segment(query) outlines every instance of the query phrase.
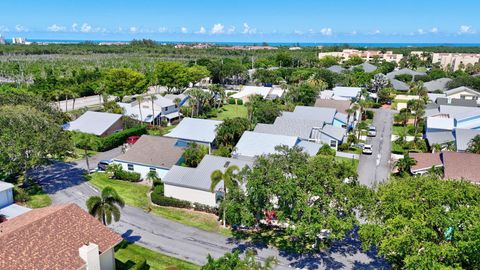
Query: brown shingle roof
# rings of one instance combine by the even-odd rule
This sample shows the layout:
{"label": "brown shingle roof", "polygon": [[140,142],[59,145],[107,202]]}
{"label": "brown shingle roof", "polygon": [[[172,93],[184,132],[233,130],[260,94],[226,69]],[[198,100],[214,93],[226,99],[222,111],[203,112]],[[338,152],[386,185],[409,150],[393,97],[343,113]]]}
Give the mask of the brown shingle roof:
{"label": "brown shingle roof", "polygon": [[183,148],[175,146],[177,139],[157,136],[142,135],[140,139],[124,154],[114,160],[136,163],[147,165],[156,166],[169,169],[178,162],[183,153]]}
{"label": "brown shingle roof", "polygon": [[32,210],[11,220],[0,224],[0,270],[38,270],[42,269],[55,270],[76,270],[86,264],[79,256],[79,248],[88,243],[98,244],[100,252],[105,252],[119,243],[123,239],[75,204],[67,204]]}
{"label": "brown shingle roof", "polygon": [[475,182],[480,182],[480,155],[471,153],[447,152],[443,152],[444,172],[444,177],[447,179],[463,179]]}
{"label": "brown shingle roof", "polygon": [[321,99],[317,99],[314,106],[316,107],[333,108],[334,108],[339,112],[347,114],[349,114],[345,111],[350,108],[351,102],[349,101],[339,100]]}
{"label": "brown shingle roof", "polygon": [[420,170],[430,169],[431,167],[436,166],[440,166],[442,165],[442,161],[440,157],[440,153],[410,153],[410,157],[416,160],[417,162],[415,165],[411,166],[411,171],[414,172]]}

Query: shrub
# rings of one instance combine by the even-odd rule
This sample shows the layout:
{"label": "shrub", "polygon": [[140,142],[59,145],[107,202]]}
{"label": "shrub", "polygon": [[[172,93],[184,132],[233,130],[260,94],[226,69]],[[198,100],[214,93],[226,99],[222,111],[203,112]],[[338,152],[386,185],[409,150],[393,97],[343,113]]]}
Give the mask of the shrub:
{"label": "shrub", "polygon": [[191,208],[192,206],[190,202],[170,197],[166,197],[162,195],[158,194],[154,192],[154,193],[151,194],[151,198],[152,202],[156,204],[161,206],[165,206],[181,208]]}
{"label": "shrub", "polygon": [[340,151],[345,151],[349,150],[349,145],[345,143],[344,143],[340,145],[339,144],[338,149]]}
{"label": "shrub", "polygon": [[231,104],[235,104],[235,99],[231,97],[228,99],[228,103]]}
{"label": "shrub", "polygon": [[365,111],[366,118],[369,119],[373,119],[374,115],[374,112],[372,111],[369,110]]}
{"label": "shrub", "polygon": [[163,187],[163,184],[160,178],[156,178],[158,179],[154,179],[152,184],[153,188],[154,188],[159,185],[162,185]]}
{"label": "shrub", "polygon": [[113,174],[113,178],[119,180],[127,181],[132,182],[140,182],[141,178],[141,176],[139,173],[126,171],[122,170],[115,170]]}
{"label": "shrub", "polygon": [[99,148],[98,151],[106,151],[114,148],[119,146],[123,144],[129,136],[137,135],[139,136],[147,133],[147,126],[143,125],[139,126],[128,129],[118,132],[112,134],[106,137],[102,138],[102,143]]}
{"label": "shrub", "polygon": [[243,100],[239,99],[237,101],[237,105],[243,105]]}
{"label": "shrub", "polygon": [[413,78],[412,75],[408,74],[399,74],[401,75],[396,75],[395,78],[396,79],[403,82],[411,82]]}
{"label": "shrub", "polygon": [[152,194],[155,193],[155,194],[160,196],[164,196],[164,185],[162,184],[160,185],[158,185],[154,186],[154,188]]}
{"label": "shrub", "polygon": [[334,156],[335,156],[336,152],[336,151],[329,146],[330,145],[324,144],[323,145],[319,150],[317,154],[321,155]]}
{"label": "shrub", "polygon": [[18,187],[14,187],[13,193],[14,197],[14,199],[16,202],[20,202],[24,203],[28,201],[30,198],[30,197],[26,190],[22,188]]}
{"label": "shrub", "polygon": [[194,210],[204,212],[213,214],[218,215],[218,209],[217,207],[213,207],[206,205],[198,203],[194,203],[193,206],[194,206]]}

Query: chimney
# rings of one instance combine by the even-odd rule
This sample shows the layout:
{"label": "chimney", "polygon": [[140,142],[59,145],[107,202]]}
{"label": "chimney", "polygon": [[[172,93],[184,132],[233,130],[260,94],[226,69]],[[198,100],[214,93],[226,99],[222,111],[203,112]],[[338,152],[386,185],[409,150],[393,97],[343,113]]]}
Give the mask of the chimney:
{"label": "chimney", "polygon": [[79,254],[82,259],[86,262],[86,270],[101,270],[100,266],[100,262],[99,249],[98,245],[92,243],[88,243],[90,244],[84,245],[80,248],[79,249]]}

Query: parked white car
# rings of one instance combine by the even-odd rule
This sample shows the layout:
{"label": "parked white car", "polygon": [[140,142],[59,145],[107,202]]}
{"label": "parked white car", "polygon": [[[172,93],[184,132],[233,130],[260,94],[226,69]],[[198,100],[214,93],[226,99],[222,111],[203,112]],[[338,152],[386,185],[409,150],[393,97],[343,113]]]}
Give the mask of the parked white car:
{"label": "parked white car", "polygon": [[362,154],[369,155],[371,155],[373,153],[372,146],[372,145],[365,144],[363,147],[362,152]]}
{"label": "parked white car", "polygon": [[374,126],[369,126],[368,131],[368,136],[371,137],[375,137],[377,133],[376,131],[376,127]]}

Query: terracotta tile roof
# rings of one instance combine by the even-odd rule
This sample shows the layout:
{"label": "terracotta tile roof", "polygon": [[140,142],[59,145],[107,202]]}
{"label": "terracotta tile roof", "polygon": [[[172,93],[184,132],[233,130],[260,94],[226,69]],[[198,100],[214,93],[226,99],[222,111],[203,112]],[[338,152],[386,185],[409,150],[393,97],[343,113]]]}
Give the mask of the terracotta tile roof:
{"label": "terracotta tile roof", "polygon": [[333,108],[334,108],[339,112],[347,114],[349,114],[345,111],[350,108],[351,104],[351,102],[347,100],[341,100],[321,99],[317,99],[314,106],[316,107]]}
{"label": "terracotta tile roof", "polygon": [[444,168],[444,177],[447,179],[464,179],[469,181],[476,182],[480,183],[480,155],[478,154],[467,153],[451,152],[442,152],[443,156]]}
{"label": "terracotta tile roof", "polygon": [[5,270],[76,270],[86,264],[79,256],[79,248],[88,243],[98,244],[100,252],[105,252],[119,243],[123,239],[75,204],[67,204],[32,210],[8,221],[0,224],[0,269]]}
{"label": "terracotta tile roof", "polygon": [[177,139],[157,136],[142,135],[140,139],[124,154],[116,158],[114,160],[136,163],[147,165],[156,166],[169,169],[176,164],[183,154],[183,148],[176,146]]}
{"label": "terracotta tile roof", "polygon": [[411,171],[413,172],[421,170],[427,170],[431,168],[433,166],[440,166],[442,165],[442,161],[440,157],[440,153],[409,153],[410,157],[416,160],[417,162],[415,165],[411,166]]}

